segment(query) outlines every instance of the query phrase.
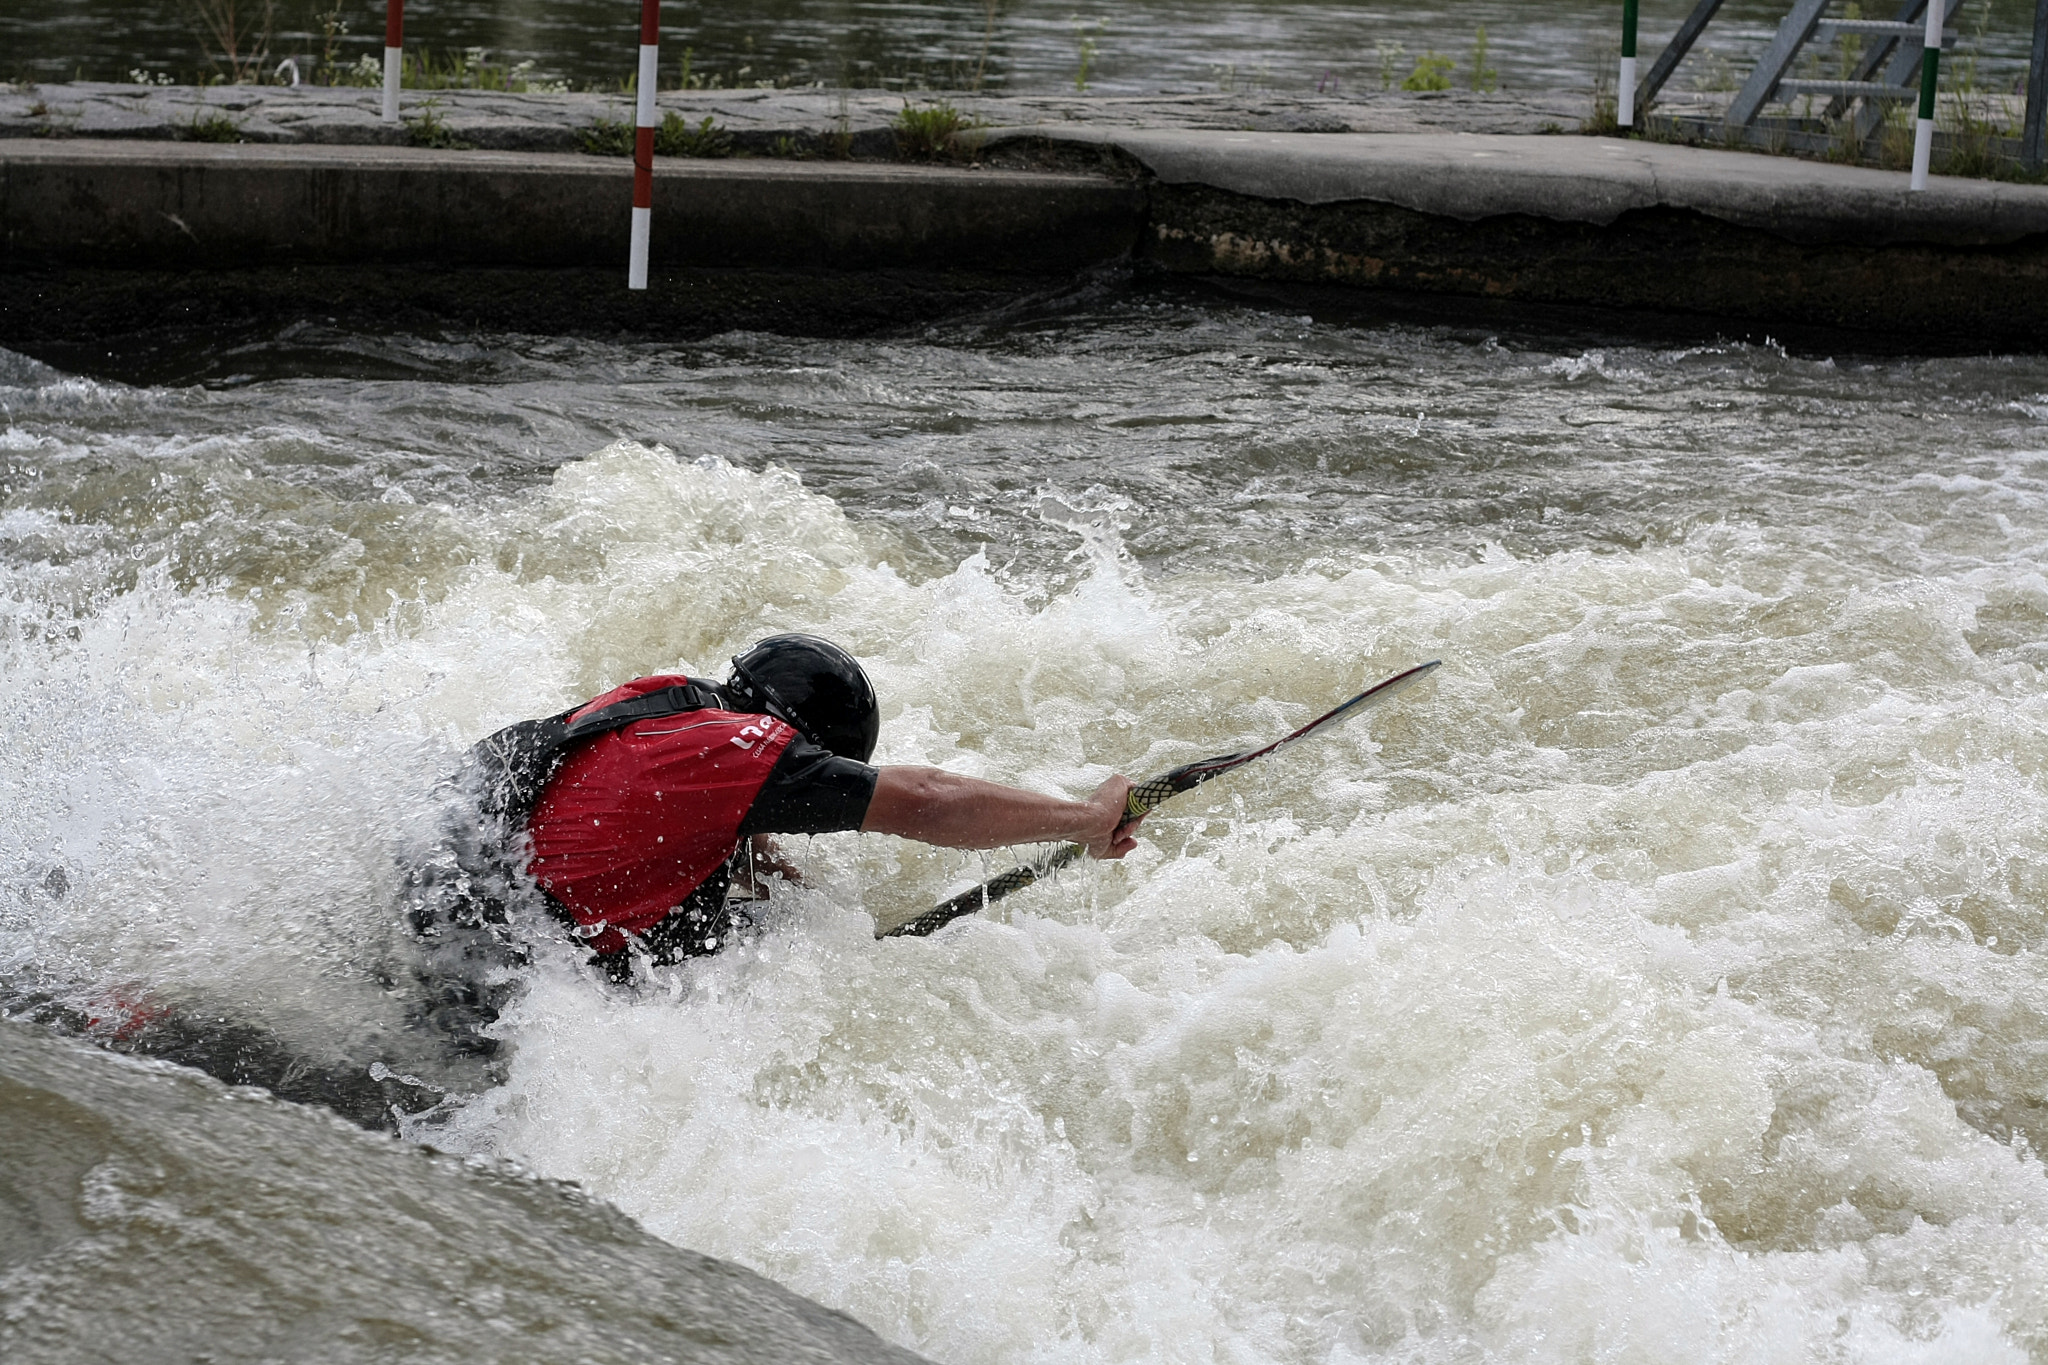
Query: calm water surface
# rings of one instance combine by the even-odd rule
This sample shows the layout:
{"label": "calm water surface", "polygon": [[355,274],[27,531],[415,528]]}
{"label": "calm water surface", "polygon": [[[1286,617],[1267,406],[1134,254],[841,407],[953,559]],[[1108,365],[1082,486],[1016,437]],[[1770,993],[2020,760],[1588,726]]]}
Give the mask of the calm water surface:
{"label": "calm water surface", "polygon": [[[2048,1187],[2039,1155],[2048,1013],[2048,360],[1795,357],[1770,347],[1595,345],[1313,318],[1137,292],[1032,323],[852,343],[731,334],[697,345],[621,345],[506,335],[383,337],[302,330],[204,360],[205,384],[129,385],[0,357],[0,970],[84,1002],[122,991],[260,1024],[322,1061],[404,1060],[396,870],[431,830],[430,784],[474,738],[643,672],[712,669],[761,632],[812,628],[850,643],[886,697],[881,754],[1068,792],[1274,735],[1393,669],[1441,656],[1438,678],[1383,714],[1167,808],[1128,863],[1078,872],[929,941],[871,937],[988,866],[883,838],[821,837],[800,849],[812,885],[778,893],[752,943],[621,994],[549,948],[502,1030],[514,1053],[504,1084],[455,1097],[415,1135],[581,1181],[667,1239],[747,1263],[942,1361],[2048,1361]],[[402,1265],[413,1247],[333,1237],[336,1263]]]}

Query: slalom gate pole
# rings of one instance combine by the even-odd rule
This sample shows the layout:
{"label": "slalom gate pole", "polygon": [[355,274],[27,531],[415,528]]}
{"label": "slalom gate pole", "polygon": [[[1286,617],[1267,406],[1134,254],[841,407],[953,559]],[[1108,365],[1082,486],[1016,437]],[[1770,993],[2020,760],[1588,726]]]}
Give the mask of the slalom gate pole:
{"label": "slalom gate pole", "polygon": [[1928,0],[1918,112],[1915,128],[1915,141],[1909,191],[1924,191],[1927,186],[1933,138],[1937,81],[1942,35],[1947,6],[1944,0]]}
{"label": "slalom gate pole", "polygon": [[642,0],[639,60],[636,82],[636,123],[634,153],[634,180],[628,288],[633,291],[647,289],[649,244],[651,235],[652,173],[657,122],[655,100],[658,69],[659,0]]}
{"label": "slalom gate pole", "polygon": [[1616,119],[1619,127],[1628,128],[1633,125],[1636,78],[1638,16],[1639,0],[1623,0],[1623,21]]}
{"label": "slalom gate pole", "polygon": [[384,55],[382,104],[382,118],[385,123],[396,123],[399,117],[399,96],[402,68],[403,38],[403,0],[387,0],[387,16]]}

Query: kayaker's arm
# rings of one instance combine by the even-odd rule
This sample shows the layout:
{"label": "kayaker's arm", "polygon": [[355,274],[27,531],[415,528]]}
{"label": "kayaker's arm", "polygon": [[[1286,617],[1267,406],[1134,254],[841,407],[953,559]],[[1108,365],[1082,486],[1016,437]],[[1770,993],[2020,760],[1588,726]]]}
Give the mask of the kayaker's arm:
{"label": "kayaker's arm", "polygon": [[939,846],[967,849],[987,849],[1019,844],[1059,841],[1083,844],[1095,858],[1119,859],[1135,847],[1136,820],[1125,824],[1125,804],[1132,784],[1122,776],[1112,776],[1084,801],[1071,801],[926,767],[891,766],[880,768],[861,831],[894,834]]}

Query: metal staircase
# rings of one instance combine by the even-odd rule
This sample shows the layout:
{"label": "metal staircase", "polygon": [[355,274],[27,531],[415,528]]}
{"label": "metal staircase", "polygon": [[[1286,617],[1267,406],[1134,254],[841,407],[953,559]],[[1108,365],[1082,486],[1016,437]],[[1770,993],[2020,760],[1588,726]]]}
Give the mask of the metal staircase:
{"label": "metal staircase", "polygon": [[[1850,128],[1855,143],[1867,142],[1883,120],[1886,102],[1919,100],[1928,0],[1903,0],[1894,20],[1831,18],[1826,13],[1835,0],[1797,0],[1728,108],[1724,121],[1730,130],[1755,130],[1762,112],[1770,103],[1803,95],[1828,97],[1821,119],[1833,124],[1855,109]],[[1646,111],[1720,8],[1724,0],[1700,0],[1633,93],[1632,109]],[[1835,43],[1845,36],[1863,40],[1847,78],[1824,79],[1789,75],[1813,41]],[[1940,0],[1944,25],[1954,15],[1962,0]]]}
{"label": "metal staircase", "polygon": [[[1831,0],[1798,0],[1728,110],[1725,122],[1738,127],[1751,127],[1766,104],[1791,95],[1827,95],[1830,100],[1822,117],[1830,121],[1843,117],[1852,101],[1861,101],[1854,123],[1854,140],[1861,144],[1883,120],[1882,101],[1916,101],[1920,96],[1919,82],[1928,0],[1905,0],[1894,21],[1825,18]],[[1848,79],[1803,78],[1788,76],[1805,47],[1817,37],[1831,43],[1844,34],[1864,37],[1863,47]],[[1944,25],[1954,15],[1962,0],[1945,0]],[[1943,46],[1952,41],[1953,33],[1943,32]]]}

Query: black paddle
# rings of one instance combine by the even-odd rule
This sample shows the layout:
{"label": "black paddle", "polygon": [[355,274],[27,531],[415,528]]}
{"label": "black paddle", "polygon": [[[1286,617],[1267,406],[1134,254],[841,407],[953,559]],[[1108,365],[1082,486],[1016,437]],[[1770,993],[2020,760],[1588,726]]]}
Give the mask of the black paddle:
{"label": "black paddle", "polygon": [[[1377,684],[1289,734],[1261,748],[1199,760],[1132,787],[1127,802],[1127,818],[1138,819],[1171,797],[1248,763],[1406,689],[1440,665],[1440,660],[1418,665]],[[926,936],[955,919],[982,909],[1081,857],[1085,850],[1080,844],[1067,844],[1030,864],[1023,865],[948,900],[880,936]]]}

